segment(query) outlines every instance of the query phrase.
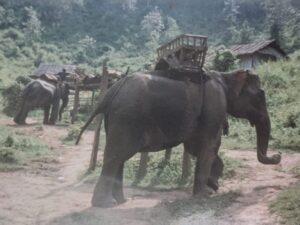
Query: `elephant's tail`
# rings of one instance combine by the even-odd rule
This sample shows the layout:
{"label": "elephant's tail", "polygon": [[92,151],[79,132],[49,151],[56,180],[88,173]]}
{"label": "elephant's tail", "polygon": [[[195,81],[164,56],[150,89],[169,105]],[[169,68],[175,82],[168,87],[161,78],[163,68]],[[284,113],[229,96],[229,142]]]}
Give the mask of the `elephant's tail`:
{"label": "elephant's tail", "polygon": [[101,99],[99,104],[98,105],[93,111],[84,125],[81,129],[76,141],[76,145],[78,144],[83,133],[97,115],[101,113],[106,114],[108,111],[110,105],[113,100],[125,83],[128,77],[125,77],[123,78],[117,82],[111,87],[109,89],[102,99]]}

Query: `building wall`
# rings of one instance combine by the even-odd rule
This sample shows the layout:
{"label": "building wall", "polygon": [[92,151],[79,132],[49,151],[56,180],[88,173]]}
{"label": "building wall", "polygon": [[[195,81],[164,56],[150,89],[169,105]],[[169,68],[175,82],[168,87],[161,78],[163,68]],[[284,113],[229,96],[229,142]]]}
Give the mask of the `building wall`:
{"label": "building wall", "polygon": [[252,67],[252,55],[246,55],[248,56],[244,56],[238,57],[239,61],[238,64],[239,68],[244,69],[252,69],[253,65]]}
{"label": "building wall", "polygon": [[284,58],[283,57],[280,52],[279,53],[276,49],[269,47],[255,53],[251,55],[246,55],[240,56],[238,57],[239,61],[238,64],[240,69],[250,69],[254,68],[259,65],[265,62],[270,61],[276,60],[282,58]]}

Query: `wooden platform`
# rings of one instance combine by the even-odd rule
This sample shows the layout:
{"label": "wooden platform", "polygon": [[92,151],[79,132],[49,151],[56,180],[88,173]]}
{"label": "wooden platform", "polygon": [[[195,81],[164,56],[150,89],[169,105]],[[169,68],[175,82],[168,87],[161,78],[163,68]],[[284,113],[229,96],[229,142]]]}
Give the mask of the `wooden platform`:
{"label": "wooden platform", "polygon": [[157,56],[158,54],[156,69],[160,69],[160,68],[165,66],[164,64],[168,65],[171,68],[175,69],[196,70],[200,70],[203,66],[205,59],[206,53],[208,48],[207,45],[207,37],[205,36],[188,34],[184,34],[177,37],[171,41],[163,45],[157,49]]}

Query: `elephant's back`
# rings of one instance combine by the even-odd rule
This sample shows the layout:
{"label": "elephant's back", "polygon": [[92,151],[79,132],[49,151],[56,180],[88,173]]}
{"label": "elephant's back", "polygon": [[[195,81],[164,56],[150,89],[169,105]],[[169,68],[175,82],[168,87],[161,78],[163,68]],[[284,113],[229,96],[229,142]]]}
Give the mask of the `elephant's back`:
{"label": "elephant's back", "polygon": [[40,96],[41,98],[44,97],[44,98],[54,96],[56,88],[55,86],[45,81],[39,80],[34,80],[27,84],[25,88],[24,87],[24,91],[23,95],[27,97],[35,97]]}

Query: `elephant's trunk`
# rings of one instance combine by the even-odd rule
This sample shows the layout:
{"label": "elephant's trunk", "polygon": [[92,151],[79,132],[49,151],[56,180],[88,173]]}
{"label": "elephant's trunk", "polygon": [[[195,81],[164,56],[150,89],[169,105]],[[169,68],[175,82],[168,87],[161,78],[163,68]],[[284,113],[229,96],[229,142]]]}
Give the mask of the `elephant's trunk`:
{"label": "elephant's trunk", "polygon": [[257,155],[258,161],[264,164],[278,164],[281,160],[281,156],[280,154],[276,154],[271,157],[268,157],[267,154],[268,145],[270,136],[270,132],[271,128],[269,116],[266,117],[258,122],[255,123],[256,132],[257,136]]}

